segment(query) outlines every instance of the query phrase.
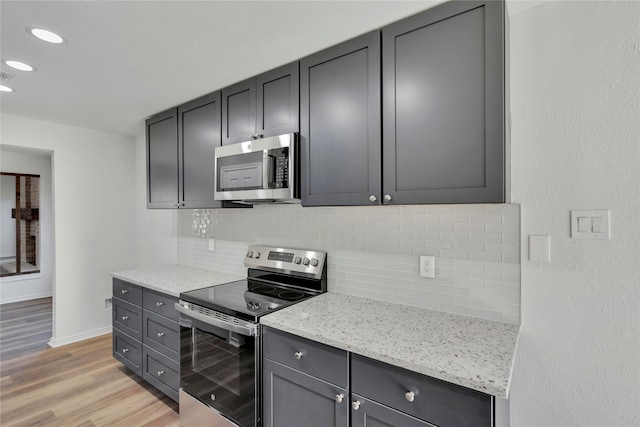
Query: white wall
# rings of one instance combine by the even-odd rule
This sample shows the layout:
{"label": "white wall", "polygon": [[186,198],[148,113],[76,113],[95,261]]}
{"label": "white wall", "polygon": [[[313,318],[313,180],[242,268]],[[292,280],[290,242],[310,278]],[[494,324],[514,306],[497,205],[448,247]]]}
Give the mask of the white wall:
{"label": "white wall", "polygon": [[[511,417],[513,426],[640,426],[640,53],[640,3],[635,1],[607,2],[578,1],[574,2],[550,2],[511,16],[512,198],[522,205],[522,327],[511,393]],[[574,240],[570,238],[569,214],[570,209],[611,209],[611,240]],[[547,234],[551,236],[551,263],[527,262],[529,234]]]}
{"label": "white wall", "polygon": [[[54,245],[52,195],[51,152],[38,150],[9,147],[5,145],[0,145],[0,170],[7,172],[33,174],[40,175],[40,199],[39,203],[40,217],[39,223],[40,231],[40,257],[39,261],[40,273],[25,275],[4,277],[0,279],[0,304],[20,301],[51,296],[53,288]],[[7,213],[3,211],[2,225],[4,242],[4,226]],[[15,230],[11,235],[15,246]],[[11,221],[15,228],[15,220]],[[13,196],[15,198],[15,186]]]}
{"label": "white wall", "polygon": [[2,114],[2,145],[48,150],[52,152],[53,164],[52,170],[55,246],[53,336],[49,344],[55,346],[111,331],[111,310],[104,307],[104,299],[112,294],[110,275],[111,271],[134,267],[136,263],[136,251],[131,239],[135,232],[134,211],[134,138]]}

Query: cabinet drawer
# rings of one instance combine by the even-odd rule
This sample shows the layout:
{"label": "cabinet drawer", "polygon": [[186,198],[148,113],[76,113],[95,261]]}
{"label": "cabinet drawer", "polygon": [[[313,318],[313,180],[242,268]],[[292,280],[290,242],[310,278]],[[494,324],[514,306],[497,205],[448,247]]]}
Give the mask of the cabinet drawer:
{"label": "cabinet drawer", "polygon": [[114,329],[112,334],[113,340],[113,357],[118,360],[138,375],[142,376],[142,344],[118,330]]}
{"label": "cabinet drawer", "polygon": [[348,361],[347,352],[316,342],[289,334],[272,328],[265,327],[263,334],[263,356],[303,372],[340,386],[346,388],[348,384]]}
{"label": "cabinet drawer", "polygon": [[116,298],[113,298],[113,326],[126,334],[139,341],[142,340],[142,308]]}
{"label": "cabinet drawer", "polygon": [[179,369],[179,363],[172,360],[150,348],[143,344],[143,379],[176,401],[178,401],[178,392],[180,380]]}
{"label": "cabinet drawer", "polygon": [[[471,427],[492,426],[493,400],[492,396],[377,361],[359,355],[351,354],[352,392],[442,427],[453,426],[458,427],[467,426]],[[413,402],[409,401],[406,394],[413,391]]]}
{"label": "cabinet drawer", "polygon": [[113,296],[136,305],[142,305],[142,289],[141,287],[113,277]]}
{"label": "cabinet drawer", "polygon": [[142,306],[146,309],[176,321],[179,319],[178,313],[174,307],[174,303],[178,302],[178,298],[165,294],[147,289],[143,289],[142,302]]}
{"label": "cabinet drawer", "polygon": [[179,361],[179,354],[180,336],[178,323],[174,321],[144,309],[143,312],[143,343],[157,351],[167,356],[174,361]]}

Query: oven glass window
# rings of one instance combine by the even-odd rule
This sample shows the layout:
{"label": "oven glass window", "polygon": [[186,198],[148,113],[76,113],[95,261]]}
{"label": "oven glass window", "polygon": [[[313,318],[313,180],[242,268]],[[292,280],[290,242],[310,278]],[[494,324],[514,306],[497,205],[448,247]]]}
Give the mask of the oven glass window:
{"label": "oven glass window", "polygon": [[256,394],[257,380],[256,376],[257,338],[245,336],[216,327],[198,322],[194,322],[191,328],[181,326],[181,386],[193,396],[241,426],[254,426],[256,421]]}

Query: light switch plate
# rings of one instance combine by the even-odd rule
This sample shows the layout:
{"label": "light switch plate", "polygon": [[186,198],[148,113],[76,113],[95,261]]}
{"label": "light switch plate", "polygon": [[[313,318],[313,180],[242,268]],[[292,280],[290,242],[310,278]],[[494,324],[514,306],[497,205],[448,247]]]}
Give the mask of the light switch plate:
{"label": "light switch plate", "polygon": [[529,235],[529,260],[536,262],[550,262],[550,236],[546,235]]}
{"label": "light switch plate", "polygon": [[571,237],[574,239],[610,239],[610,210],[571,210]]}

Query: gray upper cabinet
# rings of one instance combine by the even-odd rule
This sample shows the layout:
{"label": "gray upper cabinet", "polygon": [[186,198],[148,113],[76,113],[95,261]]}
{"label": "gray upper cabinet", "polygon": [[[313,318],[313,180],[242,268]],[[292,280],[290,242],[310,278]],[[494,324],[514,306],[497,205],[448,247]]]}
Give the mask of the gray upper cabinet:
{"label": "gray upper cabinet", "polygon": [[380,112],[380,33],[375,31],[320,52],[301,60],[300,95],[301,169],[301,197],[303,206],[380,204],[381,170],[380,145],[381,141]]}
{"label": "gray upper cabinet", "polygon": [[199,98],[157,115],[146,121],[147,147],[147,181],[148,191],[147,208],[201,208],[244,207],[246,206],[214,200],[214,148],[221,145],[221,93],[218,91]]}
{"label": "gray upper cabinet", "polygon": [[222,90],[222,145],[242,142],[252,139],[299,131],[299,62],[294,62],[226,88]]}
{"label": "gray upper cabinet", "polygon": [[180,207],[193,208],[218,208],[222,206],[222,202],[214,200],[214,148],[221,145],[221,92],[215,92],[178,107],[179,143],[178,163],[181,167],[179,177],[179,195]]}
{"label": "gray upper cabinet", "polygon": [[147,208],[168,208],[177,207],[178,201],[178,143],[177,108],[160,113],[146,121],[147,172]]}
{"label": "gray upper cabinet", "polygon": [[504,94],[504,3],[499,1],[450,2],[385,27],[382,34],[383,114],[383,190],[386,200],[394,204],[421,203],[488,203],[505,201]]}

